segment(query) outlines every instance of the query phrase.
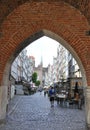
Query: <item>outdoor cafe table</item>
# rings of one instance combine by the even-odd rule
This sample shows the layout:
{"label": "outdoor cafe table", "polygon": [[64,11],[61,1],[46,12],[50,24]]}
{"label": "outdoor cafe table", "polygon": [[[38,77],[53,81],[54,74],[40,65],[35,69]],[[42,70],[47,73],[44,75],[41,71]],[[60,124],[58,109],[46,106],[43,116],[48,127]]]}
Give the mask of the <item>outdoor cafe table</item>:
{"label": "outdoor cafe table", "polygon": [[56,94],[56,97],[65,99],[66,97],[66,95],[64,94]]}
{"label": "outdoor cafe table", "polygon": [[65,102],[66,95],[64,94],[56,94],[56,99],[58,104],[60,101],[60,104],[63,104],[64,100]]}

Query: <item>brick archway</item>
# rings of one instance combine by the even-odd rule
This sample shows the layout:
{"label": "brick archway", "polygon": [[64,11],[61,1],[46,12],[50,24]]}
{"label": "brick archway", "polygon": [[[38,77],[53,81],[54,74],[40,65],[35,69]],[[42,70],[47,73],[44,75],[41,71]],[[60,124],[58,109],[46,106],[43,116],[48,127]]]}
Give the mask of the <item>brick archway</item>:
{"label": "brick archway", "polygon": [[[56,34],[50,31],[46,30],[41,30],[43,31],[38,32],[31,36],[26,39],[18,45],[15,51],[13,51],[12,55],[10,57],[8,60],[8,61],[5,67],[5,75],[3,79],[4,82],[4,84],[6,80],[6,86],[7,84],[9,75],[10,69],[12,63],[21,51],[27,46],[37,39],[41,38],[42,36],[46,36],[51,38],[57,41],[61,44],[68,50],[70,51],[73,56],[76,60],[78,64],[80,67],[82,73],[83,79],[84,80],[83,84],[85,87],[87,83],[86,80],[85,70],[82,64],[82,61],[81,60],[75,51],[72,47],[73,46],[71,46],[66,42],[68,41],[66,41]],[[81,41],[80,45],[82,43]],[[71,34],[70,35],[71,37]],[[78,37],[77,38],[78,40]]]}
{"label": "brick archway", "polygon": [[[44,29],[49,30],[60,36],[66,41],[68,42],[68,45],[70,45],[80,58],[86,72],[89,74],[87,69],[87,61],[86,59],[89,51],[87,47],[88,47],[89,39],[85,34],[89,27],[88,23],[84,16],[77,10],[76,9],[69,6],[69,5],[62,2],[56,2],[52,3],[44,2],[33,2],[29,3],[26,3],[13,11],[7,18],[4,22],[2,26],[2,37],[0,41],[1,45],[1,51],[2,55],[1,56],[1,61],[5,62],[1,64],[1,72],[0,79],[2,79],[2,75],[4,70],[5,65],[7,62],[9,58],[21,43],[26,39],[31,36],[33,37],[37,32],[39,32]],[[5,60],[3,61],[2,59],[4,58]],[[2,51],[3,52],[5,53],[3,55]],[[88,75],[87,76],[87,81],[88,79]],[[7,50],[8,48],[8,52],[7,54]],[[82,50],[82,54],[81,52],[80,50]],[[25,43],[26,45],[28,44],[26,43]],[[87,83],[89,83],[88,86],[90,83],[90,82]]]}
{"label": "brick archway", "polygon": [[[63,45],[73,54],[77,61],[81,69],[84,79],[85,86],[90,86],[90,71],[89,73],[90,67],[90,57],[89,59],[90,52],[90,48],[89,43],[90,39],[87,35],[86,37],[86,31],[90,28],[86,19],[79,11],[74,8],[63,2],[54,2],[50,3],[46,2],[30,2],[32,3],[27,2],[16,9],[10,14],[8,16],[5,20],[2,25],[2,35],[0,41],[0,50],[1,54],[0,67],[0,82],[2,86],[7,86],[8,84],[8,80],[10,65],[19,52],[36,39],[40,38],[40,37],[45,35],[50,37],[58,41]],[[2,109],[0,110],[1,116],[3,119],[5,115],[5,111],[3,117],[2,113]],[[2,94],[1,95],[1,103],[3,98]],[[5,104],[2,108],[5,110]],[[2,89],[2,93],[5,93],[3,91]]]}

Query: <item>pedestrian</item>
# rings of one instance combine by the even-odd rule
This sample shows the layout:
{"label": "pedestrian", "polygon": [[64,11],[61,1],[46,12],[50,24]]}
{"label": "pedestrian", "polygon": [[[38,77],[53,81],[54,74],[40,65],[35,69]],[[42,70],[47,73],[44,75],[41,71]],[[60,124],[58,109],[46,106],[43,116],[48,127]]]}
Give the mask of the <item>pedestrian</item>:
{"label": "pedestrian", "polygon": [[83,101],[84,101],[84,97],[82,93],[80,93],[79,98],[79,109],[82,109]]}
{"label": "pedestrian", "polygon": [[79,92],[78,86],[79,88],[78,82],[76,82],[75,84],[74,95],[74,99],[76,97]]}
{"label": "pedestrian", "polygon": [[54,87],[50,86],[49,94],[51,105],[51,107],[54,107],[54,103],[55,95],[55,91]]}
{"label": "pedestrian", "polygon": [[80,96],[79,98],[79,93],[77,93],[76,92],[75,97],[73,100],[76,108],[76,105],[79,109],[79,102]]}
{"label": "pedestrian", "polygon": [[46,96],[47,92],[46,88],[44,91],[44,96]]}

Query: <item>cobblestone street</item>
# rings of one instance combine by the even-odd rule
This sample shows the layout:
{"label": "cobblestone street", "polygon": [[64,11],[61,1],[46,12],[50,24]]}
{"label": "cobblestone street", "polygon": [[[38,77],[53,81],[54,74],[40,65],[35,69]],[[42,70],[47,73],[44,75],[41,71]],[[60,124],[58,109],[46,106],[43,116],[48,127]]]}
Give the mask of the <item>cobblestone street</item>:
{"label": "cobblestone street", "polygon": [[35,94],[30,96],[16,96],[11,103],[8,109],[9,109],[6,119],[7,120],[6,124],[4,124],[0,125],[0,130],[85,130],[85,117],[84,110],[75,109],[62,107],[58,106],[56,102],[54,107],[49,106],[51,105],[50,104],[48,97],[44,97],[43,93],[40,94],[39,92]]}

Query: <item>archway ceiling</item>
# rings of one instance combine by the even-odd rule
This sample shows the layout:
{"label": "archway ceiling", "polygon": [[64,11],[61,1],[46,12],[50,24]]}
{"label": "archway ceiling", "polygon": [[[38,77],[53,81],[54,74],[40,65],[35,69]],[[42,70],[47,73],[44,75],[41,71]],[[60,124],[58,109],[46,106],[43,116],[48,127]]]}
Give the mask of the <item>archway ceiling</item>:
{"label": "archway ceiling", "polygon": [[80,10],[80,11],[84,16],[85,14],[85,16],[90,24],[90,0],[0,0],[0,25],[9,13],[10,13],[16,8],[22,4],[29,1],[30,2],[35,2],[33,1],[38,2],[58,2],[63,1],[76,8],[79,10]]}

